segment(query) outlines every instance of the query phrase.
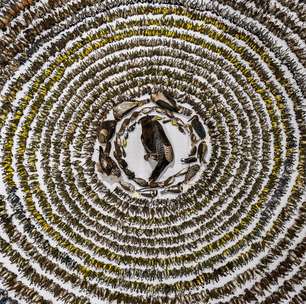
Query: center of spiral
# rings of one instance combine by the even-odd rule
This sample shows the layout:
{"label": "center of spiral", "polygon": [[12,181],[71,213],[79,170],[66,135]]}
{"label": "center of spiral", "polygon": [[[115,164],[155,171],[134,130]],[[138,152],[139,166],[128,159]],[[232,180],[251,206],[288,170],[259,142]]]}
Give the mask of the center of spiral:
{"label": "center of spiral", "polygon": [[149,198],[166,197],[180,194],[198,179],[201,171],[205,169],[209,154],[209,138],[208,131],[199,117],[191,106],[185,102],[184,96],[177,97],[165,92],[158,92],[136,100],[127,100],[116,104],[104,120],[100,122],[97,130],[98,146],[99,154],[96,158],[97,162],[97,170],[102,176],[103,181],[109,188],[113,189],[117,187],[135,197],[144,197]]}

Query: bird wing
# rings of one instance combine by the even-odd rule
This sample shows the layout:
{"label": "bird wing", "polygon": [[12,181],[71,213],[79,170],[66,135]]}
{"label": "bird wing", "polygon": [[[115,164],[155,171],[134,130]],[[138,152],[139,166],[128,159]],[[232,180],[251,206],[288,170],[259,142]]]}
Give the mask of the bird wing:
{"label": "bird wing", "polygon": [[144,146],[147,153],[156,153],[156,126],[154,121],[151,121],[142,127],[142,142]]}
{"label": "bird wing", "polygon": [[148,140],[147,142],[142,134],[141,136],[141,140],[144,148],[146,152],[147,153],[151,153],[152,152],[149,147],[148,142]]}

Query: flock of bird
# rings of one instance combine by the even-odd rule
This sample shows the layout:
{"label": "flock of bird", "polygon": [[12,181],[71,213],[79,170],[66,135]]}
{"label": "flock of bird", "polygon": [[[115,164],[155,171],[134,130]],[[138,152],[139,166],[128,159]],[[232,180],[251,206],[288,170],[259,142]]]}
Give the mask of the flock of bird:
{"label": "flock of bird", "polygon": [[[131,180],[138,185],[144,187],[137,190],[140,195],[145,197],[152,198],[157,196],[158,192],[155,188],[163,188],[160,193],[182,193],[184,183],[188,183],[198,172],[201,164],[206,162],[207,151],[206,134],[205,128],[199,119],[198,115],[193,115],[189,120],[191,125],[187,125],[181,119],[177,120],[175,114],[182,114],[187,117],[192,115],[193,111],[179,104],[175,97],[171,93],[161,92],[153,93],[150,98],[144,101],[124,101],[120,103],[113,108],[113,120],[108,119],[100,122],[97,131],[97,137],[100,144],[99,149],[99,159],[97,165],[98,171],[108,176],[112,176],[121,177],[121,170],[126,174],[127,178]],[[160,114],[165,116],[163,124],[170,122],[179,128],[180,132],[186,134],[185,130],[189,131],[191,146],[190,154],[186,158],[182,158],[181,162],[190,165],[186,169],[180,170],[175,175],[171,176],[162,182],[157,181],[166,168],[174,161],[174,152],[170,141],[165,132],[161,122],[163,116],[157,115],[148,115],[156,109]],[[156,165],[147,181],[141,177],[136,177],[134,173],[128,167],[128,163],[125,159],[126,155],[124,148],[127,144],[128,132],[134,130],[136,124],[140,124],[142,129],[141,138],[145,153],[144,158],[147,162],[151,159],[156,161]],[[121,128],[118,130],[119,135],[125,135],[124,140],[118,139],[114,141],[114,155],[118,163],[111,157],[112,144],[111,140],[116,132],[116,128],[119,123],[124,117],[132,115],[123,121]],[[135,186],[131,183],[120,179],[119,183],[123,189],[129,192],[135,193]],[[156,104],[157,108],[145,107],[138,111],[139,107],[145,106],[149,102]],[[181,176],[185,176],[184,180],[174,184],[175,178]],[[141,117],[135,122],[139,115]],[[193,164],[199,162],[200,164]]]}
{"label": "flock of bird", "polygon": [[[41,304],[163,304],[219,303],[304,304],[306,300],[305,149],[306,36],[305,27],[306,5],[300,0],[247,1],[227,0],[2,0],[0,7],[0,304]],[[129,160],[130,146],[136,137],[145,157],[142,162],[149,171],[142,175]],[[191,142],[181,154],[170,131]],[[106,180],[117,180],[114,190]]]}

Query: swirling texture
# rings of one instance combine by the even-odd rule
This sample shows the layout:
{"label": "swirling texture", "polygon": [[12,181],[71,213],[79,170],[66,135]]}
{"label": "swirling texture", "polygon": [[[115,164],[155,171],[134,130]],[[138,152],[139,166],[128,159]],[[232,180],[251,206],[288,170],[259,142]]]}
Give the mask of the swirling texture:
{"label": "swirling texture", "polygon": [[[305,278],[305,62],[306,58],[305,29],[306,5],[296,0],[258,1],[166,1],[23,0],[3,2],[0,12],[0,90],[1,189],[0,206],[0,285],[8,291],[9,297],[23,303],[295,303],[306,303]],[[186,192],[176,198],[150,204],[150,200],[133,198],[121,191],[110,192],[98,176],[92,158],[96,136],[96,125],[122,96],[138,97],[158,89],[187,95],[186,103],[190,103],[208,128],[211,142],[211,157],[199,180]]]}

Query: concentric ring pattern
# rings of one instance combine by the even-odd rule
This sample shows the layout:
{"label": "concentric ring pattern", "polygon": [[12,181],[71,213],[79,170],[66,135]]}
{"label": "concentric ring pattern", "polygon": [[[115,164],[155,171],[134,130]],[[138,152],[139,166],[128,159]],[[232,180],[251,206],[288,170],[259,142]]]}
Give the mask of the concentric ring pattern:
{"label": "concentric ring pattern", "polygon": [[[169,1],[24,0],[3,2],[0,12],[0,90],[1,189],[0,212],[0,288],[7,290],[10,298],[22,303],[248,303],[305,303],[305,130],[305,26],[306,6],[300,1],[287,0],[265,1]],[[158,200],[136,199],[121,191],[109,191],[98,176],[92,157],[96,140],[96,125],[124,97],[137,98],[154,90],[166,90],[175,94],[185,94],[186,100],[202,118],[209,131],[211,156],[199,180],[189,189],[175,199]]]}

